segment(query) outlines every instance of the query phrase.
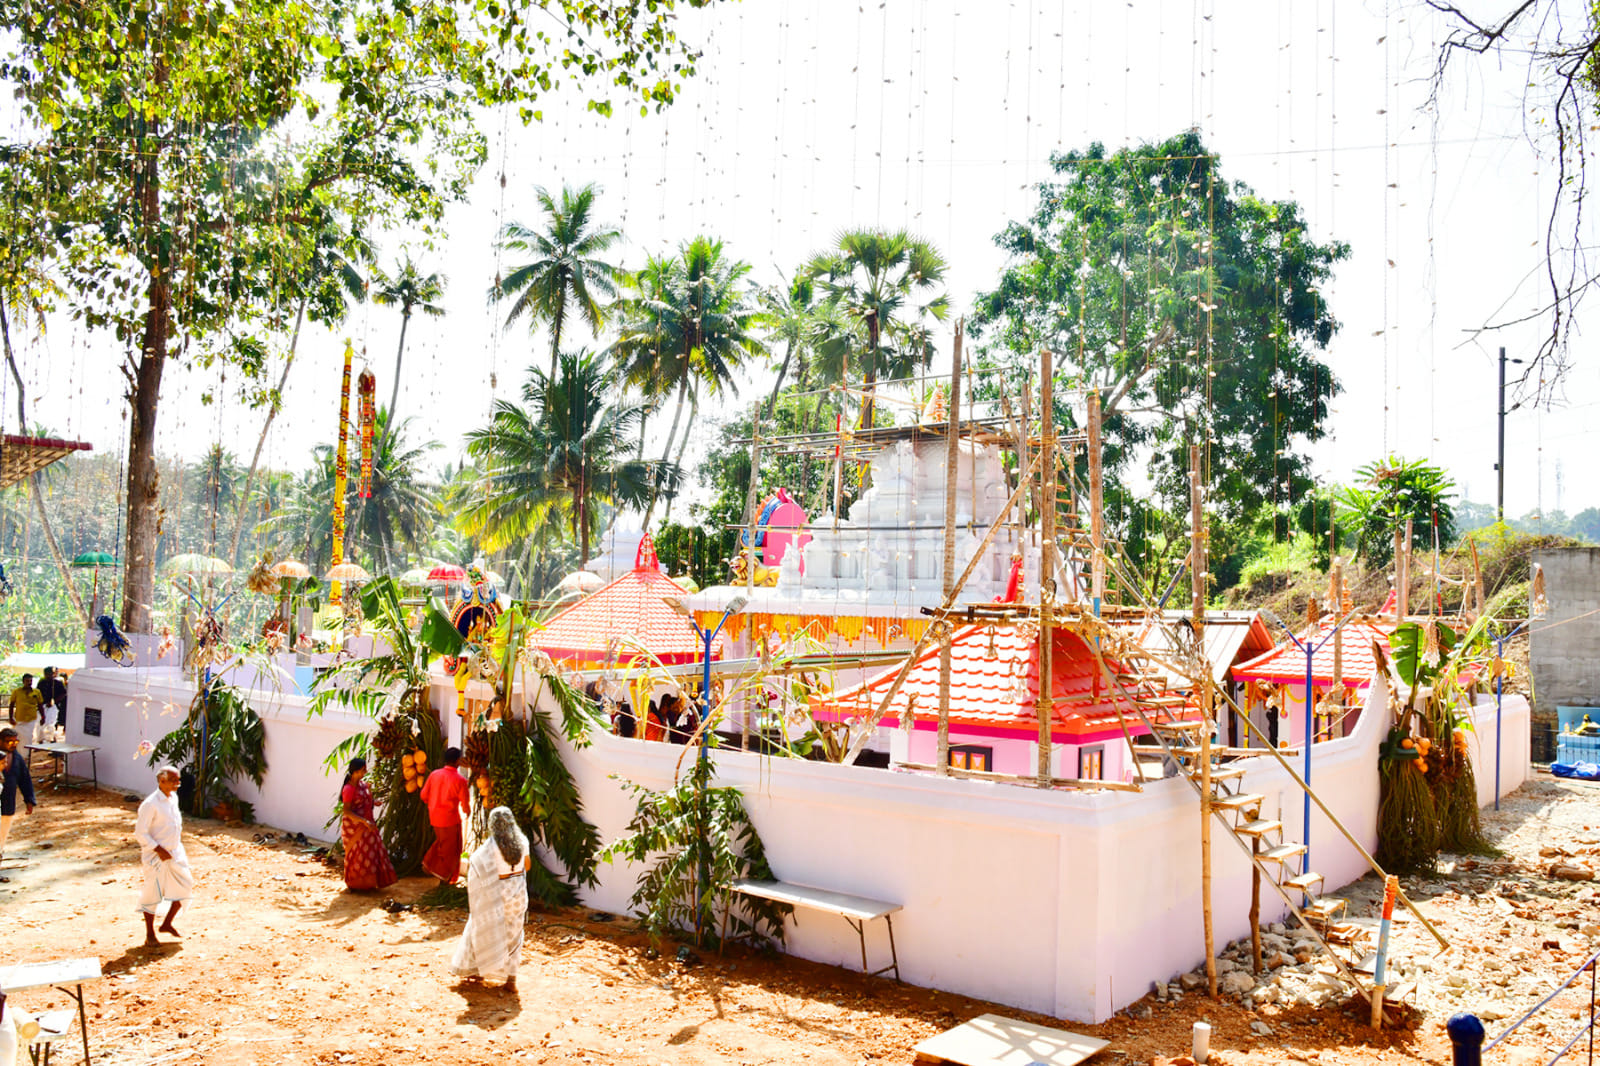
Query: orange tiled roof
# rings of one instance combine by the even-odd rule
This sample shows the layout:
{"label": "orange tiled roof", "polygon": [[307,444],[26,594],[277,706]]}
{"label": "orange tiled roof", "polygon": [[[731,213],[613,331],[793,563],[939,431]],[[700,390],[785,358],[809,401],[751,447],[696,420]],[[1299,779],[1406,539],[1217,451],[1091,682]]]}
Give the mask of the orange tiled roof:
{"label": "orange tiled roof", "polygon": [[[1021,632],[1015,627],[970,626],[956,631],[952,638],[950,720],[953,725],[1033,732],[1037,730],[1036,702],[1039,691],[1039,643],[1035,631]],[[1057,733],[1085,733],[1116,726],[1119,716],[1090,650],[1079,635],[1064,629],[1053,630],[1052,693]],[[895,725],[909,704],[917,721],[937,721],[939,691],[939,649],[933,645],[917,659],[880,724]],[[853,688],[813,700],[814,712],[823,717],[857,716],[875,711],[901,667],[896,667]],[[1133,734],[1147,732],[1125,701],[1120,706]],[[1114,671],[1120,667],[1108,660]]]}
{"label": "orange tiled roof", "polygon": [[[658,569],[652,553],[634,569],[616,578],[581,601],[552,617],[543,629],[534,632],[532,642],[556,660],[598,661],[612,654],[613,641],[621,641],[613,653],[624,661],[639,653],[628,645],[639,643],[666,664],[700,661],[704,651],[703,640],[688,619],[667,606],[665,599],[686,596],[689,591]],[[721,636],[713,644],[712,659],[721,658]]]}
{"label": "orange tiled roof", "polygon": [[[1387,648],[1392,625],[1360,621],[1345,623],[1339,634],[1342,682],[1346,688],[1366,688],[1379,670],[1371,648],[1375,640]],[[1236,681],[1253,680],[1304,684],[1306,673],[1306,658],[1303,650],[1291,642],[1285,642],[1267,653],[1235,667],[1233,673]],[[1314,647],[1320,643],[1312,658],[1313,685],[1329,686],[1333,684],[1334,640],[1327,639],[1335,621],[1330,617],[1319,625],[1309,641]]]}

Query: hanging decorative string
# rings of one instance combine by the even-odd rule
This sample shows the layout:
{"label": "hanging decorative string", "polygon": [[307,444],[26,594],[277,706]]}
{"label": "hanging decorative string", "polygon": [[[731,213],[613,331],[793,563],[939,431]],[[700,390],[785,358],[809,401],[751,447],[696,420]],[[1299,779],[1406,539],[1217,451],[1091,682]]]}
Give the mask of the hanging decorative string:
{"label": "hanging decorative string", "polygon": [[358,496],[364,500],[372,497],[373,441],[376,412],[375,400],[376,380],[370,368],[364,368],[358,378],[359,411],[358,415],[361,438],[361,461]]}

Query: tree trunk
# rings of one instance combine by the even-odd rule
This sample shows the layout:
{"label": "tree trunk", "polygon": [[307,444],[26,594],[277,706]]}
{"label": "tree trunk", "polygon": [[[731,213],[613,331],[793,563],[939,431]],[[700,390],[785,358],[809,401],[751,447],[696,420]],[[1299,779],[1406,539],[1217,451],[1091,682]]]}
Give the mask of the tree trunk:
{"label": "tree trunk", "polygon": [[770,397],[767,415],[768,421],[772,421],[775,416],[776,405],[795,346],[792,339],[787,342],[785,356]]}
{"label": "tree trunk", "polygon": [[[131,409],[126,495],[127,520],[122,628],[129,633],[148,633],[154,596],[155,547],[160,486],[155,451],[155,436],[160,387],[168,350],[171,300],[166,271],[157,271],[158,254],[152,247],[151,279],[148,290],[148,307],[138,363],[130,379],[129,401]],[[142,175],[136,167],[134,180],[140,201],[142,223],[150,233],[156,229],[161,211],[158,155],[145,156]],[[165,81],[164,73],[158,70],[157,81]]]}
{"label": "tree trunk", "polygon": [[[691,435],[691,430],[698,413],[698,388],[696,388],[691,399],[689,417],[680,440],[675,464],[680,474],[680,487],[682,482],[681,475],[683,458]],[[676,493],[676,489],[673,495],[668,497],[666,509],[663,518],[664,523],[669,521]]]}
{"label": "tree trunk", "polygon": [[401,333],[397,350],[395,373],[391,394],[391,401],[383,427],[383,431],[376,444],[373,455],[380,455],[392,429],[396,424],[396,408],[406,334],[411,314],[410,308],[406,307],[403,312]]}
{"label": "tree trunk", "polygon": [[551,320],[551,364],[550,376],[553,382],[559,370],[559,363],[560,341],[564,323],[565,299],[563,298],[558,304]]}
{"label": "tree trunk", "polygon": [[282,392],[297,352],[297,346],[307,301],[303,296],[299,306],[288,355],[273,399],[253,453],[236,513],[236,524],[228,560],[231,565],[237,566],[238,550],[244,523],[244,512],[249,504],[260,458],[272,424],[281,407]]}
{"label": "tree trunk", "polygon": [[589,559],[590,541],[590,532],[587,508],[587,480],[586,473],[580,472],[575,497],[576,513],[575,517],[580,543],[580,552],[579,567],[584,566]]}
{"label": "tree trunk", "polygon": [[[673,419],[661,461],[664,465],[670,456],[672,445],[676,438],[688,387],[687,369],[685,375],[681,380]],[[644,517],[643,528],[647,531],[656,506],[659,490],[660,479],[658,474],[653,480],[650,498]]]}
{"label": "tree trunk", "polygon": [[[33,500],[50,550],[62,578],[69,600],[83,619],[86,628],[91,622],[73,581],[68,564],[55,536],[44,505],[42,475],[36,472],[31,479]],[[19,433],[26,436],[28,432],[26,417],[25,387],[15,360],[9,329],[9,322],[3,300],[0,300],[0,334],[3,338],[5,355],[16,385],[19,416]],[[26,560],[28,549],[28,532],[31,528],[24,511],[24,570],[22,576],[26,580]]]}

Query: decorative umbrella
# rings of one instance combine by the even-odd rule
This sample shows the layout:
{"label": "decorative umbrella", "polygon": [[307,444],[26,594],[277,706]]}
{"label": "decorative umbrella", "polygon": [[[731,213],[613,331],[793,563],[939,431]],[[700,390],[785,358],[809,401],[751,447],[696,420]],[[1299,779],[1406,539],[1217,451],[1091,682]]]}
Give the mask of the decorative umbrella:
{"label": "decorative umbrella", "polygon": [[292,559],[286,559],[270,567],[272,574],[278,577],[298,580],[302,580],[311,577],[311,571],[305,563]]}
{"label": "decorative umbrella", "polygon": [[485,575],[492,586],[499,587],[505,584],[503,577],[497,573],[491,570],[486,570]]}
{"label": "decorative umbrella", "polygon": [[557,590],[563,592],[576,592],[584,594],[592,593],[604,585],[604,580],[598,575],[588,571],[579,570],[568,574],[557,584]]}
{"label": "decorative umbrella", "polygon": [[349,582],[355,584],[362,584],[372,581],[371,574],[358,564],[351,562],[342,562],[332,567],[326,574],[326,579],[331,582]]}
{"label": "decorative umbrella", "polygon": [[427,584],[433,584],[450,585],[463,583],[466,579],[466,572],[464,568],[455,564],[442,564],[432,568],[427,574]]}
{"label": "decorative umbrella", "polygon": [[429,570],[419,567],[407,570],[400,575],[397,580],[401,586],[418,587],[429,584]]}
{"label": "decorative umbrella", "polygon": [[79,554],[70,565],[75,568],[92,568],[94,572],[93,577],[93,587],[91,595],[91,603],[97,602],[98,579],[98,570],[102,567],[115,567],[119,565],[115,557],[105,552],[96,551]]}

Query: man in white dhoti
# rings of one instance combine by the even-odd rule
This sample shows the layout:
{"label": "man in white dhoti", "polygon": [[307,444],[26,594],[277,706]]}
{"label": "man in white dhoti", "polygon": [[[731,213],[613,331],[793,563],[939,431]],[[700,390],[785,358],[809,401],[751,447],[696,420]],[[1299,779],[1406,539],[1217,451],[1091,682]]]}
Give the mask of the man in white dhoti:
{"label": "man in white dhoti", "polygon": [[451,961],[452,970],[461,977],[503,981],[506,990],[515,992],[515,979],[524,939],[526,912],[528,903],[526,877],[531,861],[529,845],[508,808],[498,806],[489,815],[489,837],[471,856],[467,880],[470,916]]}
{"label": "man in white dhoti", "polygon": [[173,923],[182,903],[192,896],[193,878],[181,838],[182,820],[176,794],[180,781],[178,770],[164,766],[157,773],[157,789],[144,799],[138,810],[135,835],[140,845],[144,877],[138,907],[145,917],[147,946],[159,943],[155,921],[160,903],[170,902],[171,906],[159,930],[175,937],[180,936]]}

